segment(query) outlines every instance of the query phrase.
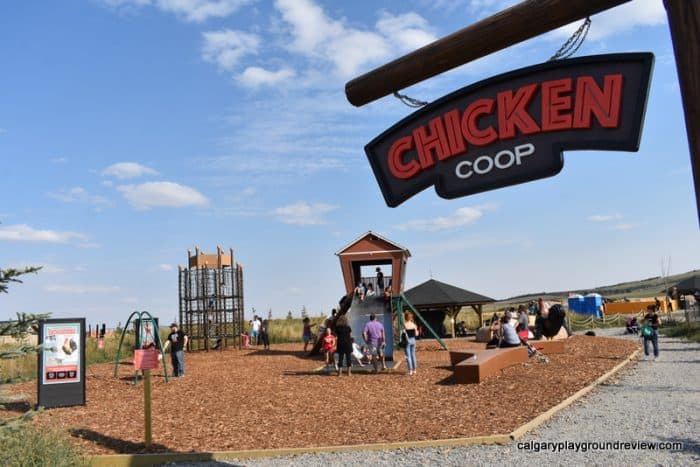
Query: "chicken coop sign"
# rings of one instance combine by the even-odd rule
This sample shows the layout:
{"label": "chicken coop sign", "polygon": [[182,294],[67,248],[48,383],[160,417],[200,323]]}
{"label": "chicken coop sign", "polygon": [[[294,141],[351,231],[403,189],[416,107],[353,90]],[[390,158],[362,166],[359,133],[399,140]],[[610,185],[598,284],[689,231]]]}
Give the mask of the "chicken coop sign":
{"label": "chicken coop sign", "polygon": [[366,145],[366,153],[387,205],[395,207],[430,186],[434,186],[439,196],[450,199],[553,176],[562,170],[564,163],[562,150],[599,150],[638,151],[654,57],[650,52],[591,56],[545,63],[496,76],[458,90],[426,106],[399,122]]}

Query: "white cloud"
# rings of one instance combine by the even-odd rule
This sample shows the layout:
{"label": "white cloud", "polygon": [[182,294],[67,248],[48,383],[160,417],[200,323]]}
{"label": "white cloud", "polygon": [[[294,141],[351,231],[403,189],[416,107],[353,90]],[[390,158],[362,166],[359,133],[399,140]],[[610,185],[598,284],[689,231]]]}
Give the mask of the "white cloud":
{"label": "white cloud", "polygon": [[400,51],[405,52],[412,51],[428,44],[438,39],[431,31],[427,21],[419,15],[412,12],[395,16],[389,14],[384,12],[376,24],[377,29],[394,43]]}
{"label": "white cloud", "polygon": [[202,57],[205,61],[216,64],[220,68],[224,70],[233,70],[243,56],[250,54],[256,54],[258,50],[260,42],[260,38],[256,35],[240,31],[226,29],[219,31],[212,31],[201,33],[205,43],[202,48]]}
{"label": "white cloud", "polygon": [[345,25],[342,21],[330,18],[313,0],[276,0],[275,5],[289,29],[291,40],[288,45],[288,49],[314,60],[319,60],[331,64],[336,72],[343,77],[352,75],[368,65],[384,60],[393,54],[423,45],[434,40],[434,35],[428,28],[427,22],[417,13],[408,13],[394,17],[386,12],[382,14],[376,25],[376,31],[362,30]]}
{"label": "white cloud", "polygon": [[168,264],[160,264],[159,263],[158,268],[160,271],[168,272],[174,270],[174,268],[172,265]]}
{"label": "white cloud", "polygon": [[67,158],[63,157],[56,157],[51,159],[50,158],[50,162],[56,164],[63,164],[67,162],[68,160]]}
{"label": "white cloud", "polygon": [[588,218],[590,221],[597,222],[607,222],[613,220],[618,219],[622,217],[620,214],[601,214],[597,215],[593,215]]}
{"label": "white cloud", "polygon": [[157,207],[168,207],[177,208],[191,206],[208,206],[208,200],[205,196],[195,189],[190,187],[167,181],[160,182],[151,182],[135,185],[122,185],[117,187],[117,190],[121,192],[124,198],[135,208],[139,210],[146,210]]}
{"label": "white cloud", "polygon": [[[600,13],[592,17],[592,23],[586,39],[591,40],[599,40],[640,27],[658,26],[666,23],[667,18],[663,2],[654,0],[634,0],[627,3]],[[561,38],[568,38],[580,26],[581,21],[567,25],[554,31],[554,36]]]}
{"label": "white cloud", "polygon": [[73,187],[69,189],[63,189],[53,193],[49,193],[49,196],[60,201],[71,203],[80,203],[92,205],[100,207],[109,204],[109,201],[102,196],[89,194],[83,187]]}
{"label": "white cloud", "polygon": [[136,178],[147,175],[157,175],[158,173],[156,170],[134,162],[120,162],[111,165],[101,171],[102,175],[113,177],[119,179],[129,179]]}
{"label": "white cloud", "polygon": [[245,69],[237,78],[239,82],[245,86],[249,87],[272,86],[286,81],[294,77],[296,74],[294,70],[289,68],[281,68],[276,71],[272,71],[253,66]]}
{"label": "white cloud", "polygon": [[45,287],[44,290],[51,293],[74,294],[80,295],[87,294],[107,294],[119,292],[120,288],[116,286],[99,286],[79,284],[52,284]]}
{"label": "white cloud", "polygon": [[84,241],[88,238],[84,235],[79,233],[66,231],[46,230],[35,229],[25,224],[7,225],[6,226],[0,225],[0,241],[24,242],[39,243],[67,243],[74,240]]}
{"label": "white cloud", "polygon": [[451,229],[467,225],[472,223],[479,219],[483,214],[483,209],[471,207],[464,207],[456,210],[451,216],[439,217],[428,219],[422,219],[412,220],[400,225],[399,230],[410,230],[427,231],[431,232]]}
{"label": "white cloud", "polygon": [[299,296],[303,294],[303,290],[301,288],[297,287],[288,287],[286,290],[289,295]]}
{"label": "white cloud", "polygon": [[286,224],[307,225],[319,225],[327,223],[322,216],[338,208],[336,206],[320,203],[297,202],[296,203],[274,209],[273,213],[279,221]]}
{"label": "white cloud", "polygon": [[203,22],[210,18],[221,18],[229,16],[236,11],[242,6],[251,2],[253,0],[101,0],[107,5],[122,11],[130,11],[136,8],[148,6],[153,6],[164,12],[172,13],[189,22]]}

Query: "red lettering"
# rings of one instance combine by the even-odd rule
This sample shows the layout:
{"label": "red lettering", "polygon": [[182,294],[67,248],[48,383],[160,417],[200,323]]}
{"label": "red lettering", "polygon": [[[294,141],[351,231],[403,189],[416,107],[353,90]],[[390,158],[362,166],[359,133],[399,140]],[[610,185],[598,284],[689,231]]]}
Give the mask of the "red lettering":
{"label": "red lettering", "polygon": [[388,166],[393,176],[399,179],[409,179],[416,175],[420,170],[420,164],[415,160],[411,160],[407,163],[404,163],[403,158],[404,154],[413,148],[413,138],[410,136],[406,136],[396,140],[389,149]]}
{"label": "red lettering", "polygon": [[572,126],[572,114],[563,112],[572,110],[572,101],[571,96],[563,95],[572,91],[572,78],[568,78],[559,80],[543,82],[541,87],[542,97],[542,119],[541,123],[542,131],[552,131],[570,129]]}
{"label": "red lettering", "polygon": [[498,135],[494,128],[489,126],[484,129],[480,129],[477,125],[477,121],[481,116],[491,114],[495,103],[493,99],[478,99],[470,104],[465,110],[461,122],[462,134],[465,140],[472,145],[477,146],[486,146],[496,141]]}
{"label": "red lettering", "polygon": [[591,118],[593,114],[603,128],[617,128],[619,124],[623,77],[620,73],[612,75],[605,75],[603,89],[599,87],[593,77],[585,76],[577,78],[576,99],[573,121],[574,128],[583,128],[587,129],[591,127]]}
{"label": "red lettering", "polygon": [[515,137],[516,126],[522,134],[527,135],[539,132],[540,128],[527,111],[526,108],[530,103],[539,84],[531,84],[518,89],[514,95],[512,91],[504,91],[497,94],[498,106],[499,136],[501,140]]}
{"label": "red lettering", "polygon": [[451,157],[466,151],[466,146],[460,128],[460,114],[459,110],[455,109],[444,114],[444,118],[449,148],[449,157]]}
{"label": "red lettering", "polygon": [[430,130],[430,134],[427,133],[425,126],[419,127],[413,130],[413,135],[421,166],[424,169],[431,167],[436,163],[432,153],[433,150],[438,157],[440,161],[449,158],[450,154],[446,133],[442,118],[437,117],[429,121],[428,126]]}

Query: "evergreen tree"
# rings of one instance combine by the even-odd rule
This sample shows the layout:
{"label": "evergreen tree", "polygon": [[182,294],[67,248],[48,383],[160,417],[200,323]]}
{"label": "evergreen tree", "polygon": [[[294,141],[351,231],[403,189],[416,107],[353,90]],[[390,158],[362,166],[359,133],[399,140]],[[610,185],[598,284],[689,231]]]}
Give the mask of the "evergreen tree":
{"label": "evergreen tree", "polygon": [[[37,314],[17,313],[16,318],[0,324],[0,336],[9,336],[21,342],[32,332],[36,333],[38,330],[38,321],[48,318],[49,314]],[[31,273],[37,273],[42,267],[27,267],[23,269],[0,269],[0,294],[7,293],[10,283],[19,283],[23,282],[17,277]],[[13,348],[5,349],[0,350],[0,359],[12,359],[26,356],[37,351],[39,347],[23,343]],[[0,437],[5,432],[19,429],[22,423],[32,418],[37,411],[31,410],[21,416],[9,419],[0,418]],[[0,408],[3,408],[2,404],[3,398],[0,396]],[[9,381],[0,381],[1,385]]]}

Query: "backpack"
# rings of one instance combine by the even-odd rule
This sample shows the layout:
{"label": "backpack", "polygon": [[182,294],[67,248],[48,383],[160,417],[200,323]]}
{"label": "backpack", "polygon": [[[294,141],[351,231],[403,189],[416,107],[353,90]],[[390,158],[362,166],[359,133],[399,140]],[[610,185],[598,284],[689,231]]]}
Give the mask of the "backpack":
{"label": "backpack", "polygon": [[647,338],[651,338],[653,335],[653,329],[651,326],[647,325],[646,325],[642,327],[641,333],[643,337]]}

